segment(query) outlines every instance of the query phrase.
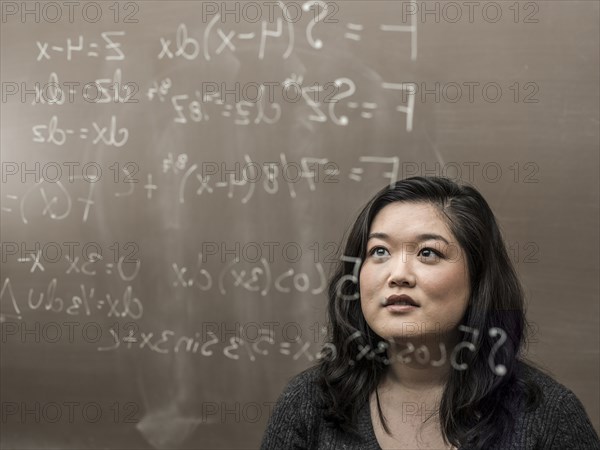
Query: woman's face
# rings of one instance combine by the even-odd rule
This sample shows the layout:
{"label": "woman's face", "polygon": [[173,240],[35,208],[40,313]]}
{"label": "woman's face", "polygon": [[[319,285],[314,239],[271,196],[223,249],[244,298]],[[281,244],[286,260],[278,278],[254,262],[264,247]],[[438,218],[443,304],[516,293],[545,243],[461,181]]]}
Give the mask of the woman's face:
{"label": "woman's face", "polygon": [[[379,210],[372,223],[367,244],[367,251],[359,277],[360,296],[362,312],[370,328],[385,340],[407,340],[432,337],[455,330],[462,318],[467,307],[469,296],[469,276],[464,252],[435,207],[427,203],[416,203],[394,202]],[[417,306],[407,306],[401,298],[393,298],[393,296],[408,295]]]}

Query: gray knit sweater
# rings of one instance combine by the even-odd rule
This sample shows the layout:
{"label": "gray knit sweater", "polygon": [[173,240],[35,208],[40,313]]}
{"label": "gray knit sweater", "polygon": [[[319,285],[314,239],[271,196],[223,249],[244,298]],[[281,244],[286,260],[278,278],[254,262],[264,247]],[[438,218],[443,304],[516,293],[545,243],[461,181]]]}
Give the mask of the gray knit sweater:
{"label": "gray knit sweater", "polygon": [[[361,438],[354,437],[331,427],[323,420],[318,390],[319,388],[314,382],[319,374],[315,366],[293,378],[281,395],[273,411],[262,442],[261,450],[340,449],[353,449],[380,450],[372,425],[369,404],[363,405],[358,418],[358,430]],[[527,412],[523,409],[515,408],[516,425],[513,431],[505,434],[504,442],[493,448],[500,450],[600,450],[600,441],[581,403],[571,390],[533,367],[525,365],[531,376],[542,389],[543,397],[541,404],[536,410]]]}

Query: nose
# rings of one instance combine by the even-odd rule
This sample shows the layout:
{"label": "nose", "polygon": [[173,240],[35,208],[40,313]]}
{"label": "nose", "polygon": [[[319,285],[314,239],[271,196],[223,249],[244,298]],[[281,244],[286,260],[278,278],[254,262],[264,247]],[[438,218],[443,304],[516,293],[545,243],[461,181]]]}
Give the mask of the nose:
{"label": "nose", "polygon": [[399,255],[397,259],[391,266],[391,271],[389,275],[388,284],[391,287],[396,286],[413,287],[416,282],[416,277],[413,270],[413,265],[410,258],[405,255]]}

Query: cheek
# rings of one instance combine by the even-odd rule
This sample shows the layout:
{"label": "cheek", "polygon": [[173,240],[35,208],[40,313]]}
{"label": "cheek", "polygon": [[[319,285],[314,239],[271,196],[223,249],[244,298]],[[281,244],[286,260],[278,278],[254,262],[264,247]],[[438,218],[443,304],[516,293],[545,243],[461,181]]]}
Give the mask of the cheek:
{"label": "cheek", "polygon": [[380,285],[380,281],[378,275],[380,271],[376,270],[372,265],[364,264],[359,274],[359,287],[361,303],[363,310],[367,307],[372,304]]}
{"label": "cheek", "polygon": [[373,264],[365,263],[361,269],[359,276],[359,288],[362,290],[371,291],[379,287],[382,276],[382,270],[378,267]]}
{"label": "cheek", "polygon": [[465,271],[461,270],[456,270],[449,272],[441,272],[434,276],[429,277],[429,281],[427,284],[427,292],[431,299],[435,301],[439,301],[439,305],[451,310],[456,313],[466,308],[469,296],[469,287],[468,278]]}

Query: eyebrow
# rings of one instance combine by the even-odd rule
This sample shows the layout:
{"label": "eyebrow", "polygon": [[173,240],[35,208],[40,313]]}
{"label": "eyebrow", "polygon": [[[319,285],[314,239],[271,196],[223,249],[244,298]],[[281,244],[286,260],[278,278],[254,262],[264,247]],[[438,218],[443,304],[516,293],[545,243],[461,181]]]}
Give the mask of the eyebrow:
{"label": "eyebrow", "polygon": [[[429,240],[439,240],[444,242],[449,246],[449,242],[442,236],[437,234],[431,233],[423,233],[425,234],[420,234],[415,237],[417,243]],[[388,241],[392,239],[390,237],[388,234],[380,232],[369,233],[367,241],[373,238],[376,238]]]}

